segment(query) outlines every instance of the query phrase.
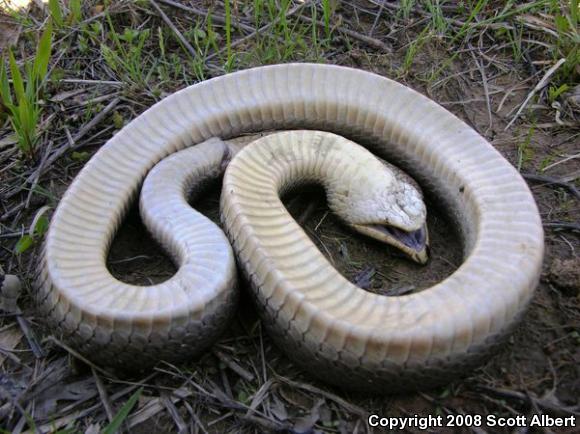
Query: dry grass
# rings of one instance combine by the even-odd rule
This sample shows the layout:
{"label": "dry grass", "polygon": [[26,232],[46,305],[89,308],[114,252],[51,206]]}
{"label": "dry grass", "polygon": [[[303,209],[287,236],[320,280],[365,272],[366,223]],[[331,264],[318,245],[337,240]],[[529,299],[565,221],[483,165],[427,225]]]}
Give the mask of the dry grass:
{"label": "dry grass", "polygon": [[[580,324],[578,284],[579,253],[578,150],[580,97],[578,56],[577,1],[502,2],[494,1],[449,2],[368,0],[303,2],[283,0],[233,1],[227,11],[223,2],[155,1],[84,1],[81,17],[62,8],[61,23],[55,26],[49,75],[40,98],[40,113],[33,161],[19,151],[7,112],[0,104],[0,262],[4,273],[19,274],[26,288],[16,312],[0,314],[0,426],[6,432],[111,432],[116,429],[134,432],[370,432],[366,417],[373,412],[386,416],[468,414],[507,416],[539,413],[567,416],[580,414]],[[457,115],[487,139],[528,178],[545,223],[547,252],[542,280],[524,323],[497,357],[467,378],[437,390],[402,396],[369,397],[354,395],[319,384],[293,366],[263,333],[251,305],[245,300],[231,330],[209,355],[183,366],[160,365],[145,377],[123,378],[78,360],[79,356],[42,328],[30,300],[32,269],[44,231],[43,217],[48,217],[71,180],[90,157],[117,130],[162,97],[189,84],[238,69],[261,64],[305,60],[353,66],[394,78],[424,93]],[[407,285],[412,278],[398,271],[385,275],[362,254],[344,255],[348,232],[340,233],[326,215],[325,205],[316,199],[297,210],[325,253],[342,259],[345,274],[353,280],[364,279],[370,287]],[[139,218],[131,214],[120,232],[109,263],[125,279],[160,279],[172,271],[166,260],[145,241],[135,249],[123,247],[123,240],[142,236]],[[33,5],[25,12],[0,16],[0,51],[13,43],[17,61],[34,58],[38,38],[46,25],[49,12]]]}

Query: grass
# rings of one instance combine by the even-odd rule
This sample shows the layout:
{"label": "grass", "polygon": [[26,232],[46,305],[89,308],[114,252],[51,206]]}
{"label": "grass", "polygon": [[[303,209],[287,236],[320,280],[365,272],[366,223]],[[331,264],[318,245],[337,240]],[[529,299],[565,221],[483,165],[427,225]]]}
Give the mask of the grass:
{"label": "grass", "polygon": [[234,60],[232,52],[231,43],[231,13],[230,0],[225,0],[225,14],[226,20],[225,24],[226,42],[226,47],[227,59],[224,65],[226,72],[230,72],[234,66]]}
{"label": "grass", "polygon": [[[316,25],[304,22],[298,19],[291,20],[286,17],[290,7],[290,0],[283,0],[279,6],[274,0],[256,0],[254,3],[257,11],[254,17],[256,28],[269,23],[275,22],[268,32],[257,34],[251,47],[240,54],[239,67],[263,64],[282,63],[294,60],[309,61],[320,61],[327,45],[328,35],[332,33],[330,27],[325,24],[321,32]],[[325,1],[322,6],[324,11],[320,12],[315,8],[305,8],[313,21],[317,21],[320,13],[324,17],[330,9],[329,2]]]}
{"label": "grass", "polygon": [[48,0],[48,6],[52,20],[56,27],[60,28],[64,26],[74,26],[82,19],[82,0],[68,0],[68,10],[63,11],[61,3],[57,0]]}
{"label": "grass", "polygon": [[551,9],[554,14],[554,24],[556,29],[557,35],[551,46],[553,59],[566,58],[566,62],[559,72],[558,79],[558,83],[562,85],[567,84],[573,85],[575,80],[578,76],[578,70],[580,67],[580,37],[579,28],[580,20],[579,4],[578,0],[569,0],[569,6],[558,9],[558,2],[554,1],[551,2]]}
{"label": "grass", "polygon": [[109,28],[107,35],[112,42],[112,47],[104,43],[100,46],[102,56],[106,63],[116,74],[118,79],[125,82],[129,82],[138,89],[144,89],[148,87],[150,78],[154,70],[152,58],[145,49],[145,45],[149,42],[151,31],[147,29],[142,30],[127,28],[124,29],[123,33],[118,33],[113,24],[109,15],[106,17]]}
{"label": "grass", "polygon": [[415,0],[401,0],[397,14],[397,16],[402,17],[405,21],[409,19],[411,11],[413,8],[415,4]]}
{"label": "grass", "polygon": [[[312,61],[351,66],[395,78],[434,99],[485,136],[518,170],[576,184],[578,129],[571,125],[579,119],[569,100],[578,81],[578,0],[532,0],[528,2],[479,0],[456,2],[437,0],[386,2],[378,20],[376,2],[322,0],[305,4],[294,0],[241,0],[221,2],[181,2],[184,10],[156,1],[193,50],[187,47],[147,0],[134,2],[102,2],[50,1],[47,13],[39,10],[13,17],[23,27],[17,46],[5,50],[0,77],[2,100],[0,119],[0,271],[19,274],[28,288],[51,212],[75,175],[112,135],[162,97],[188,85],[246,67],[292,61]],[[364,411],[400,416],[417,413],[530,414],[535,406],[544,410],[575,405],[569,396],[578,379],[570,344],[577,344],[578,336],[570,327],[579,322],[577,297],[564,297],[556,285],[543,279],[531,314],[511,346],[522,352],[507,352],[465,381],[419,395],[385,400],[353,396],[327,387],[300,373],[273,345],[250,310],[241,313],[234,328],[216,348],[228,358],[212,353],[197,361],[177,367],[161,365],[147,378],[100,378],[112,411],[105,411],[92,374],[81,365],[68,366],[74,357],[44,338],[27,295],[21,301],[22,316],[0,315],[2,387],[16,396],[21,407],[0,413],[0,425],[10,432],[16,428],[57,432],[84,432],[93,423],[100,432],[122,431],[131,424],[133,412],[150,412],[146,423],[151,430],[174,432],[184,423],[209,432],[319,431],[326,432],[368,432]],[[345,263],[345,276],[352,277],[369,268],[371,247],[365,245],[358,257],[351,237],[326,226],[330,218],[321,209],[309,230],[336,261]],[[530,186],[546,223],[575,222],[578,207],[566,190],[544,183]],[[134,247],[114,251],[123,279],[156,272],[159,252],[146,241],[145,253]],[[548,243],[544,277],[548,275],[552,261],[568,259],[580,250],[580,241],[575,231],[545,226]],[[388,271],[377,268],[371,279],[381,289],[415,282],[418,272],[398,269],[389,256]],[[568,59],[535,95],[510,130],[503,130],[526,97],[549,69],[560,59]],[[37,359],[30,350],[34,338],[19,324],[26,319],[47,355]],[[135,240],[147,237],[130,225],[140,226],[135,216],[120,232]],[[13,349],[8,347],[5,332],[27,333]],[[370,36],[391,48],[386,51],[364,40]],[[433,245],[433,252],[453,264],[455,260]],[[46,52],[50,20],[53,24],[48,62]],[[23,395],[13,381],[31,385]],[[58,372],[62,381],[54,387],[51,372]],[[542,399],[555,383],[556,388],[552,399]],[[487,93],[478,66],[484,69]],[[182,389],[189,393],[186,398],[174,391]],[[195,4],[200,13],[186,9]],[[499,396],[482,391],[504,392]]]}
{"label": "grass", "polygon": [[15,57],[13,51],[9,50],[8,56],[9,60],[9,67],[6,66],[4,61],[0,61],[0,100],[4,112],[10,121],[13,131],[17,138],[19,150],[31,161],[35,159],[35,150],[38,137],[41,112],[41,92],[46,79],[51,52],[52,36],[52,26],[49,24],[40,38],[34,57],[33,62],[23,61],[24,73],[21,73]]}
{"label": "grass", "polygon": [[141,394],[143,389],[141,387],[133,394],[121,408],[111,421],[101,432],[101,434],[113,434],[117,433],[120,429],[123,423],[127,418],[129,414],[136,404]]}
{"label": "grass", "polygon": [[531,148],[531,141],[534,135],[535,127],[531,126],[528,130],[524,140],[517,144],[517,158],[516,167],[518,171],[522,171],[522,168],[530,162],[534,156],[534,152]]}

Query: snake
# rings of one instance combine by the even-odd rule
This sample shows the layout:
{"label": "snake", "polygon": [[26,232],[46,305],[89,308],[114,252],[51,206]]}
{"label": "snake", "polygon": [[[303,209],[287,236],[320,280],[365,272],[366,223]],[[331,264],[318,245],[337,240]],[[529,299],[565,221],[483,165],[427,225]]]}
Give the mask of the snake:
{"label": "snake", "polygon": [[[39,258],[33,294],[41,314],[64,341],[95,363],[132,369],[145,368],[163,360],[182,363],[204,354],[226,329],[237,308],[239,293],[236,268],[240,267],[268,333],[294,363],[324,381],[347,389],[386,392],[428,387],[450,381],[484,362],[520,322],[539,280],[544,248],[542,223],[533,196],[517,170],[479,133],[432,100],[393,80],[367,71],[334,65],[298,63],[264,66],[235,72],[192,85],[165,97],[126,125],[102,146],[79,172],[56,207]],[[450,276],[421,292],[395,296],[377,295],[356,286],[334,269],[286,210],[280,197],[288,190],[306,182],[321,183],[326,190],[328,204],[353,231],[406,248],[411,260],[426,262],[428,235],[424,222],[426,210],[417,184],[446,210],[459,229],[464,261]],[[140,214],[148,229],[176,263],[177,272],[165,282],[147,286],[130,285],[113,278],[106,265],[109,247],[131,203],[140,194]],[[201,194],[202,186],[225,172],[219,206],[223,230],[188,205],[188,198]],[[236,150],[226,142],[238,136],[266,131],[280,131]],[[383,162],[393,162],[415,181],[411,182]]]}

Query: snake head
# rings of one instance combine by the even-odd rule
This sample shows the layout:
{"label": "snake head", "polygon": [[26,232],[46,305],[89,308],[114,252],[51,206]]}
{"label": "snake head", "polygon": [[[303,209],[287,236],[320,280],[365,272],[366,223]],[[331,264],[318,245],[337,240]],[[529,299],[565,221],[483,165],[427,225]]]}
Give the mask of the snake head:
{"label": "snake head", "polygon": [[378,173],[366,174],[364,177],[350,181],[348,187],[336,189],[334,193],[329,196],[329,205],[349,227],[358,232],[381,242],[397,248],[414,261],[423,264],[427,263],[429,238],[426,222],[426,208],[420,191],[418,187],[400,176],[396,176],[391,167],[386,167]]}

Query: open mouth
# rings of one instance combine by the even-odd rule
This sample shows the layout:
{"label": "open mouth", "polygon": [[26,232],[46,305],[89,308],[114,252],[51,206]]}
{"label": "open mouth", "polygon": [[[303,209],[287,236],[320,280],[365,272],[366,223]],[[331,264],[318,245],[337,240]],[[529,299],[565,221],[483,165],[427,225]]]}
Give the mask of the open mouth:
{"label": "open mouth", "polygon": [[426,230],[424,226],[417,230],[408,232],[391,226],[379,225],[368,225],[368,227],[384,234],[398,241],[402,244],[411,249],[418,252],[425,248],[427,235]]}

